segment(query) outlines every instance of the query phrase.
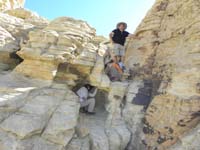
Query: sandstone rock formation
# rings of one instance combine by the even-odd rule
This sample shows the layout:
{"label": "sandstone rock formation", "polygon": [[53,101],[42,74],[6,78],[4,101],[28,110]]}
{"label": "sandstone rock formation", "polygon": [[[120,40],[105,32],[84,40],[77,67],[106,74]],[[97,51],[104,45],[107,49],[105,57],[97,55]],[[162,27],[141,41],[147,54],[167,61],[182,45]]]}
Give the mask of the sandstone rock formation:
{"label": "sandstone rock formation", "polygon": [[[101,37],[95,36],[95,30],[89,26],[86,22],[66,17],[59,18],[47,23],[42,27],[43,20],[23,9],[5,11],[9,14],[1,13],[3,17],[14,23],[10,25],[5,23],[6,19],[0,24],[7,34],[3,36],[5,40],[2,43],[2,52],[6,52],[8,56],[12,53],[16,53],[24,60],[11,72],[0,72],[1,79],[0,84],[1,97],[0,112],[1,116],[0,131],[0,149],[8,150],[11,149],[30,150],[28,149],[43,150],[47,149],[50,150],[71,150],[80,148],[85,149],[103,150],[118,149],[125,149],[129,142],[131,135],[122,116],[122,110],[120,106],[124,99],[129,83],[111,83],[109,79],[104,73],[104,68],[103,55],[107,47],[103,42],[105,39]],[[75,87],[79,84],[83,85],[86,81],[96,86],[100,89],[97,97],[97,115],[93,117],[86,116],[79,113],[79,108],[78,97],[69,88]],[[28,21],[32,18],[36,18],[37,23]],[[12,48],[11,46],[16,46],[12,49],[8,49],[7,44]],[[6,62],[1,62],[9,66],[11,65]],[[5,67],[1,70],[5,71]],[[12,59],[8,57],[7,60]]]}
{"label": "sandstone rock formation", "polygon": [[180,150],[185,149],[183,150],[188,149],[195,149],[193,150],[199,149],[200,137],[199,138],[200,134],[200,129],[199,124],[198,126],[187,133],[181,137],[180,141],[170,148],[173,150]]}
{"label": "sandstone rock formation", "polygon": [[79,106],[78,97],[67,88],[66,86],[57,84],[53,84],[42,81],[38,81],[24,78],[16,74],[11,74],[9,75],[1,75],[0,90],[1,88],[1,97],[0,112],[1,116],[0,135],[1,142],[0,143],[0,149],[5,150],[14,150],[21,149],[28,150],[32,149],[39,150],[60,150],[67,145],[70,140],[73,136],[77,122],[79,110]]}
{"label": "sandstone rock formation", "polygon": [[[52,80],[56,75],[57,69],[59,64],[67,62],[70,62],[77,66],[82,64],[86,66],[84,72],[85,74],[89,74],[91,69],[94,65],[96,57],[95,51],[98,50],[92,45],[87,42],[95,35],[95,30],[91,29],[85,22],[80,22],[70,18],[62,17],[64,18],[59,18],[51,22],[47,27],[42,30],[31,31],[29,34],[29,40],[27,44],[18,52],[18,55],[24,59],[24,61],[21,65],[16,68],[16,71],[32,77]],[[34,72],[37,68],[38,72]],[[88,47],[90,51],[86,49]],[[89,55],[91,57],[86,57]],[[84,30],[80,30],[80,28]],[[40,74],[37,73],[40,72]]]}
{"label": "sandstone rock formation", "polygon": [[36,15],[36,14],[30,11],[23,9],[18,9],[14,10],[10,10],[6,12],[9,14],[1,13],[0,14],[0,31],[1,35],[0,42],[0,69],[5,70],[9,69],[14,67],[19,63],[20,59],[15,59],[18,58],[16,52],[21,49],[21,46],[27,42],[28,38],[28,33],[37,29],[41,29],[48,25],[48,21],[45,19]]}
{"label": "sandstone rock formation", "polygon": [[[6,14],[0,13],[0,29],[1,36],[0,41],[0,60],[1,66],[6,66],[1,68],[3,69],[9,68],[15,66],[18,62],[17,63],[15,57],[16,50],[17,52],[20,48],[20,44],[22,41],[22,39],[26,40],[27,39],[27,35],[30,30],[34,28],[35,27],[31,24],[25,23],[24,20],[10,16]],[[8,65],[10,66],[7,66]]]}
{"label": "sandstone rock formation", "polygon": [[17,9],[8,10],[3,13],[6,13],[12,16],[23,19],[26,23],[29,23],[34,25],[38,28],[43,28],[47,26],[49,22],[48,20],[40,16],[35,12],[33,12],[29,10],[22,8],[15,8]]}
{"label": "sandstone rock formation", "polygon": [[[62,83],[64,79],[70,85],[75,85],[84,78],[89,78],[93,84],[98,85],[103,88],[108,88],[110,82],[106,75],[102,75],[104,67],[103,57],[98,54],[98,51],[105,50],[100,43],[94,41],[95,34],[95,30],[92,28],[85,22],[72,19],[72,18],[63,17],[53,20],[45,29],[32,31],[29,34],[29,40],[26,45],[22,46],[21,50],[17,53],[20,57],[24,59],[23,63],[16,68],[15,71],[34,78],[44,79],[49,80],[53,80],[53,79],[62,81]],[[92,71],[91,78],[89,76]]]}
{"label": "sandstone rock formation", "polygon": [[[196,127],[199,123],[200,97],[200,93],[198,89],[198,85],[200,80],[200,71],[199,60],[200,56],[199,45],[199,25],[200,21],[199,14],[200,10],[199,8],[200,2],[193,0],[180,1],[176,0],[157,0],[156,3],[135,32],[137,38],[133,39],[132,38],[128,44],[127,57],[127,65],[138,73],[134,75],[135,78],[147,79],[153,81],[153,91],[152,102],[145,117],[145,124],[146,137],[145,142],[150,148],[165,149],[169,146],[179,141],[182,142],[182,135],[187,133],[192,128]],[[179,149],[191,149],[188,144]],[[189,142],[193,143],[192,138]],[[193,149],[200,149],[196,147]]]}
{"label": "sandstone rock formation", "polygon": [[24,4],[25,0],[1,0],[0,3],[0,11],[8,10],[11,9],[20,8],[24,6]]}
{"label": "sandstone rock formation", "polygon": [[[2,4],[4,12],[0,14],[0,139],[0,149],[5,150],[157,150],[186,150],[190,149],[199,150],[200,124],[199,112],[200,108],[200,79],[199,56],[199,2],[195,0],[157,0],[154,5],[136,31],[136,37],[128,39],[126,61],[127,67],[131,69],[131,76],[128,80],[121,82],[111,82],[104,72],[104,61],[103,56],[108,47],[106,39],[95,34],[95,30],[84,21],[66,17],[61,17],[49,22],[49,21],[28,10],[20,8],[9,10],[5,9],[18,7],[13,5],[6,8]],[[75,91],[87,82],[98,87],[99,91],[96,97],[96,115],[92,116],[79,113],[80,103]],[[146,112],[141,102],[146,102],[152,99]]]}

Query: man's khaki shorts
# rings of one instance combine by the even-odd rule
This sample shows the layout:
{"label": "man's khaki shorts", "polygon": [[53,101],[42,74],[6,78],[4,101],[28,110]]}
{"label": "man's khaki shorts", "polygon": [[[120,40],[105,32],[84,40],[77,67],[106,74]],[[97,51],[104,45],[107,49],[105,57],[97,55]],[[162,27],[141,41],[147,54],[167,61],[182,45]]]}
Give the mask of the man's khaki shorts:
{"label": "man's khaki shorts", "polygon": [[113,52],[114,56],[124,56],[125,54],[125,47],[119,44],[114,43],[113,46]]}

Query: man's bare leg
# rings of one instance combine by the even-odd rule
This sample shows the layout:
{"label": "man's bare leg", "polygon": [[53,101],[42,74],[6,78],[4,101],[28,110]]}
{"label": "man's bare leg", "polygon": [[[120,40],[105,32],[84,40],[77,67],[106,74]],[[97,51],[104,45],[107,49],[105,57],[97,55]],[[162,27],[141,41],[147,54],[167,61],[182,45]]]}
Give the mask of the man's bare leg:
{"label": "man's bare leg", "polygon": [[117,63],[118,63],[118,58],[119,60],[118,56],[114,56],[114,62]]}
{"label": "man's bare leg", "polygon": [[123,56],[121,56],[121,61],[124,65],[125,61],[125,57]]}
{"label": "man's bare leg", "polygon": [[121,63],[121,56],[118,56],[118,60],[117,58],[119,64],[120,61]]}

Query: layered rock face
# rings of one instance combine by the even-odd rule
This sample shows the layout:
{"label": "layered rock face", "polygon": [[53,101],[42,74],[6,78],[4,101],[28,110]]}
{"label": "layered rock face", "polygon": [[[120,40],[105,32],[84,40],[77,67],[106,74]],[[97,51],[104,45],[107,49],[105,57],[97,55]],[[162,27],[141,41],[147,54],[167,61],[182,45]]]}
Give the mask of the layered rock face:
{"label": "layered rock face", "polygon": [[29,23],[35,25],[36,28],[42,28],[46,27],[49,23],[50,22],[46,19],[40,16],[35,12],[33,12],[29,10],[22,8],[15,8],[17,9],[8,10],[3,13],[6,13],[12,16],[23,19],[26,23]]}
{"label": "layered rock face", "polygon": [[[79,22],[73,19],[64,17],[55,20],[50,23],[47,27],[42,30],[32,31],[29,34],[29,40],[27,44],[22,48],[22,50],[18,52],[18,55],[24,59],[24,62],[19,66],[16,69],[17,72],[20,72],[26,75],[30,75],[30,77],[37,77],[43,79],[47,79],[52,80],[56,76],[57,70],[59,64],[72,61],[78,68],[78,65],[82,64],[86,65],[85,74],[89,74],[92,66],[94,66],[95,61],[96,57],[95,50],[95,46],[93,50],[93,44],[90,48],[92,53],[86,52],[82,52],[86,46],[91,46],[87,45],[89,40],[94,36],[95,30],[91,29],[85,22]],[[81,57],[80,53],[82,53],[82,57],[86,59],[87,64],[84,64],[84,61],[76,58]],[[91,55],[92,59],[87,62],[87,55]],[[35,72],[36,69],[39,72]]]}
{"label": "layered rock face", "polygon": [[10,74],[2,75],[1,73],[0,90],[1,88],[0,119],[1,122],[0,127],[0,149],[5,150],[16,150],[18,149],[23,150],[28,150],[32,149],[39,150],[61,150],[65,146],[66,146],[73,136],[75,132],[75,127],[77,123],[79,110],[79,106],[78,97],[72,92],[64,85],[58,84],[53,84],[48,82],[29,79],[23,77],[15,74]]}
{"label": "layered rock face", "polygon": [[[120,108],[124,100],[129,83],[111,83],[109,79],[104,73],[104,64],[103,55],[108,47],[102,42],[106,39],[95,35],[95,30],[89,26],[86,22],[66,17],[56,19],[49,23],[45,19],[38,17],[31,12],[23,9],[16,9],[7,11],[1,14],[2,18],[2,27],[8,35],[2,35],[4,41],[2,43],[2,53],[5,52],[9,57],[11,53],[16,53],[23,61],[12,68],[16,68],[10,72],[9,68],[0,70],[0,75],[1,79],[0,84],[0,149],[9,150],[28,150],[32,149],[39,150],[72,150],[83,149],[87,150],[91,149],[96,150],[122,150],[126,148],[132,135],[122,115],[122,109]],[[77,96],[69,87],[73,87],[77,88],[87,82],[89,82],[99,88],[96,107],[97,115],[91,117],[83,114],[79,114],[80,105]],[[3,63],[10,67],[10,62],[11,58],[7,57],[7,61]]]}
{"label": "layered rock face", "polygon": [[17,61],[13,56],[20,48],[20,44],[22,39],[27,39],[27,34],[34,26],[31,24],[25,24],[23,20],[18,18],[13,17],[6,14],[1,13],[0,16],[1,20],[0,25],[1,31],[0,47],[0,51],[1,55],[0,56],[1,58],[0,63],[1,61],[1,66],[6,66],[1,68],[4,69],[14,66],[18,63]]}
{"label": "layered rock face", "polygon": [[0,3],[0,11],[9,10],[9,9],[22,8],[24,6],[25,0],[1,0]]}
{"label": "layered rock face", "polygon": [[[1,35],[0,42],[0,65],[2,70],[7,70],[7,69],[15,67],[20,61],[19,57],[16,54],[17,51],[20,50],[22,45],[27,42],[28,38],[28,33],[31,31],[38,29],[45,28],[43,27],[48,25],[48,21],[37,15],[36,14],[24,9],[18,9],[16,10],[11,10],[6,13],[12,14],[12,16],[5,13],[0,13],[0,31]],[[21,14],[19,18],[15,18],[18,17],[17,13]]]}
{"label": "layered rock face", "polygon": [[[153,84],[152,102],[147,111],[145,118],[145,129],[146,137],[145,142],[150,149],[156,148],[159,149],[163,149],[179,141],[181,144],[174,149],[198,149],[200,145],[199,144],[192,146],[193,140],[184,138],[182,140],[182,135],[190,131],[190,129],[196,127],[200,122],[199,112],[200,108],[200,93],[199,89],[200,75],[200,68],[199,64],[200,60],[199,42],[199,28],[200,20],[199,16],[200,10],[200,2],[193,0],[180,1],[176,0],[157,0],[154,6],[149,12],[135,32],[138,38],[131,39],[128,45],[126,64],[136,72],[134,75],[135,79],[139,78],[151,80]],[[186,140],[189,144],[183,144]],[[182,148],[181,145],[185,145]]]}
{"label": "layered rock face", "polygon": [[48,26],[41,30],[37,30],[29,32],[29,39],[28,43],[23,46],[21,50],[17,53],[20,57],[24,59],[23,63],[14,70],[27,76],[40,79],[51,80],[55,79],[61,81],[65,80],[70,85],[75,86],[77,82],[88,78],[89,81],[93,82],[93,84],[101,86],[103,88],[108,88],[110,82],[106,75],[102,75],[104,67],[103,59],[104,58],[97,53],[101,51],[105,51],[105,47],[101,46],[101,42],[95,41],[95,30],[92,28],[85,22],[66,17],[62,17],[54,20]]}
{"label": "layered rock face", "polygon": [[42,81],[24,77],[14,72],[10,73],[11,69],[18,65],[20,60],[15,53],[18,51],[26,44],[29,38],[28,35],[30,31],[41,30],[48,24],[47,20],[42,18],[28,10],[20,9],[15,10],[10,10],[5,13],[0,13],[0,26],[1,30],[0,47],[0,67],[1,65],[0,74],[1,78],[0,83],[0,120],[1,124],[0,131],[0,149],[4,150],[19,149],[29,150],[31,149],[40,150],[38,149],[45,150],[45,149],[52,150],[61,149],[68,144],[75,132],[75,127],[78,121],[79,105],[78,98],[66,85],[53,83],[52,81]]}
{"label": "layered rock face", "polygon": [[[95,30],[83,21],[67,17],[57,18],[51,22],[28,10],[20,8],[12,10],[7,10],[0,14],[0,139],[0,149],[5,150],[157,150],[186,150],[190,149],[199,150],[200,96],[199,38],[199,2],[194,0],[179,1],[175,0],[158,0],[135,32],[136,36],[127,42],[127,50],[126,61],[127,67],[131,69],[131,79],[121,82],[111,82],[104,72],[104,60],[103,56],[108,47],[106,39],[95,35]],[[75,91],[86,83],[90,83],[99,89],[96,98],[96,115],[92,116],[79,113],[80,103]],[[146,112],[142,104],[152,99]]]}

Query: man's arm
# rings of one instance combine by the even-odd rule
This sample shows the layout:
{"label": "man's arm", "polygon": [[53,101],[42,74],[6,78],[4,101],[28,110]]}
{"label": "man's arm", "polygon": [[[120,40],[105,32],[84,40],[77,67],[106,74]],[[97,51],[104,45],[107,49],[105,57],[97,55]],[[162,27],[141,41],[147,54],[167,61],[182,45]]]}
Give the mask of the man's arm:
{"label": "man's arm", "polygon": [[128,33],[128,37],[133,38],[131,37],[135,37],[135,35],[130,33]]}
{"label": "man's arm", "polygon": [[96,87],[93,93],[90,93],[89,91],[89,97],[95,97],[96,93],[97,93],[97,89]]}
{"label": "man's arm", "polygon": [[111,43],[114,43],[112,37],[113,39],[114,33],[115,32],[111,32],[109,35]]}
{"label": "man's arm", "polygon": [[134,34],[130,34],[129,32],[128,37],[129,38],[139,38]]}

